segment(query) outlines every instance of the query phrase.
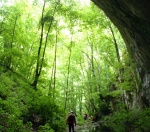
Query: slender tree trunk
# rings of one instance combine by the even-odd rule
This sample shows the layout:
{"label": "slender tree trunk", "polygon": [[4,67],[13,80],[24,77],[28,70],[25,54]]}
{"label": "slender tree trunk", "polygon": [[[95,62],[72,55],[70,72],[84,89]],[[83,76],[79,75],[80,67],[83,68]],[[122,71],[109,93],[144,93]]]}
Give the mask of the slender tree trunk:
{"label": "slender tree trunk", "polygon": [[88,66],[89,66],[87,70],[86,69],[88,81],[89,85],[88,84],[89,89],[87,90],[89,90],[88,94],[90,95],[90,98],[92,98],[92,93],[93,93],[91,81],[92,80],[91,75],[91,59],[89,55],[83,51],[82,51],[86,56],[88,59]]}
{"label": "slender tree trunk", "polygon": [[[44,21],[44,11],[46,2],[44,1],[42,13],[42,18],[41,27],[42,25],[41,29],[41,33],[39,46],[38,51],[37,60],[35,73],[34,80],[32,84],[33,88],[36,89],[37,89],[37,85],[39,78],[41,74],[42,69],[45,56],[45,53],[47,45],[48,38],[51,27],[52,27],[53,19],[51,19],[50,24],[49,22],[48,30],[46,34],[45,44],[44,42],[43,42],[44,26],[45,22]],[[55,14],[56,10],[57,4],[56,4],[54,9],[52,18],[53,18]],[[44,43],[43,52],[42,51],[42,47],[43,43]]]}
{"label": "slender tree trunk", "polygon": [[117,56],[118,62],[120,62],[120,57],[118,45],[116,40],[114,32],[111,25],[109,27],[111,31],[114,43]]}
{"label": "slender tree trunk", "polygon": [[56,82],[56,73],[57,59],[57,49],[58,35],[58,29],[56,24],[56,38],[55,51],[54,64],[54,81],[53,86],[54,84],[53,89],[53,100],[54,102],[55,96]]}
{"label": "slender tree trunk", "polygon": [[92,92],[91,96],[92,95],[90,99],[91,109],[93,113],[96,111],[95,103],[93,97],[93,95],[92,94],[96,92],[97,92],[97,88],[98,84],[96,80],[98,80],[96,78],[95,71],[94,56],[94,45],[92,41],[91,43],[89,36],[88,38],[89,44],[91,51],[90,57],[91,67],[91,81],[90,79],[91,87],[91,94]]}
{"label": "slender tree trunk", "polygon": [[[117,56],[118,63],[122,63],[121,62],[119,51],[118,45],[114,34],[114,31],[111,25],[109,27],[111,31],[113,40],[114,42],[116,52]],[[125,103],[127,110],[129,107],[128,108],[129,104],[127,97],[127,94],[125,90],[123,90],[122,101],[123,99],[124,105]],[[119,76],[118,74],[119,77],[117,78],[121,78],[119,79],[120,83],[124,83],[122,81],[123,70],[121,69],[119,69]]]}
{"label": "slender tree trunk", "polygon": [[72,34],[71,41],[69,49],[69,54],[70,52],[69,56],[68,69],[67,67],[68,71],[67,69],[68,73],[67,71],[67,77],[66,88],[66,92],[65,103],[64,110],[66,110],[68,100],[69,88],[69,82],[70,68],[71,57],[72,51],[72,46],[73,42],[72,38],[73,40],[73,36]]}
{"label": "slender tree trunk", "polygon": [[41,54],[40,56],[41,52],[41,51],[43,40],[44,25],[44,11],[46,2],[44,1],[42,12],[41,28],[40,42],[39,45],[37,57],[37,60],[35,72],[34,80],[32,85],[34,89],[37,89],[37,85],[40,74],[39,68],[40,69],[42,68],[39,67],[40,63],[40,58]]}
{"label": "slender tree trunk", "polygon": [[[86,85],[84,84],[84,81],[86,77],[85,77],[85,74],[84,74],[85,71],[82,65],[81,61],[79,63],[81,68],[81,71],[82,71],[82,77],[83,79],[82,79],[82,88],[81,89],[82,91],[81,91],[81,96],[79,97],[79,108],[80,108],[80,113],[82,115],[83,112],[82,112],[82,108],[84,107],[82,105],[84,104],[82,102],[83,101],[83,96],[85,97],[85,101],[87,98],[86,94],[88,94],[88,93],[86,93],[86,87],[84,85]],[[83,89],[83,90],[82,89]]]}
{"label": "slender tree trunk", "polygon": [[100,65],[100,60],[96,60],[95,58],[95,61],[97,65],[97,78],[96,76],[97,84],[98,86],[96,87],[98,87],[97,92],[101,92],[100,87],[101,87],[101,83],[100,76],[101,72],[100,68],[101,70]]}

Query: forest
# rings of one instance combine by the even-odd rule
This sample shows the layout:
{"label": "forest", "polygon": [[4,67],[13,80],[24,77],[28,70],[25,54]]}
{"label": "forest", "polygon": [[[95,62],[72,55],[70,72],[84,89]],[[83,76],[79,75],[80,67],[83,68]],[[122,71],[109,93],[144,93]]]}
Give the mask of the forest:
{"label": "forest", "polygon": [[97,114],[98,118],[96,122],[101,126],[92,132],[150,132],[150,110],[149,105],[145,102],[140,93],[141,89],[141,80],[136,70],[136,64],[128,51],[124,41],[118,30],[105,14],[105,13],[89,0],[1,0],[0,3],[0,132],[67,132],[66,117],[69,111],[73,111],[76,116],[78,126],[82,126],[87,123],[83,118],[84,114],[87,113],[89,117]]}

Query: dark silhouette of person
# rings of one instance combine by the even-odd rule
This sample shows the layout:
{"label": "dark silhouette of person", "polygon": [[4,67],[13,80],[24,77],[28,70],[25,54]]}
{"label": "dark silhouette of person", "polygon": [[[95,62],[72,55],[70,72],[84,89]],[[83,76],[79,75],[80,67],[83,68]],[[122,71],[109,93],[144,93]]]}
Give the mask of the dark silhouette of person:
{"label": "dark silhouette of person", "polygon": [[87,120],[87,114],[85,112],[84,116],[84,120]]}
{"label": "dark silhouette of person", "polygon": [[74,124],[76,127],[76,118],[72,110],[68,115],[66,119],[66,124],[68,124],[69,132],[71,132],[72,129],[72,132],[75,132],[74,128]]}
{"label": "dark silhouette of person", "polygon": [[99,114],[97,112],[95,115],[95,119],[94,120],[95,122],[99,120]]}

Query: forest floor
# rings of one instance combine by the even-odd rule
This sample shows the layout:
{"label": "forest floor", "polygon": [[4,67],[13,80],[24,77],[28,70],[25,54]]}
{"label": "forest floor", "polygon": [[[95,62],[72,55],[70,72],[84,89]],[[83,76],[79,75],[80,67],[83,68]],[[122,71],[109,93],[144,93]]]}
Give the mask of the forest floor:
{"label": "forest floor", "polygon": [[[97,127],[99,127],[99,124],[96,122],[92,123],[90,122],[86,122],[85,124],[81,126],[77,125],[75,127],[75,132],[94,132],[94,129]],[[69,132],[68,128],[67,127],[65,132]]]}
{"label": "forest floor", "polygon": [[[90,122],[88,121],[86,122],[82,125],[78,125],[78,123],[75,127],[75,132],[96,132],[95,128],[96,130],[96,127],[99,127],[99,122]],[[34,125],[32,131],[34,132],[38,132],[38,126]],[[65,132],[69,132],[68,128],[66,125],[66,130],[63,131]]]}

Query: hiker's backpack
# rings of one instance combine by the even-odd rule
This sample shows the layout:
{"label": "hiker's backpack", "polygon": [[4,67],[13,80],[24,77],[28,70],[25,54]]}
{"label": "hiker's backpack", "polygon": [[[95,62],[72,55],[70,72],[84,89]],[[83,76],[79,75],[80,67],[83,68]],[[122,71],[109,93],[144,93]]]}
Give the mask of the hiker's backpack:
{"label": "hiker's backpack", "polygon": [[75,116],[72,114],[71,113],[68,117],[68,121],[70,122],[74,122]]}

